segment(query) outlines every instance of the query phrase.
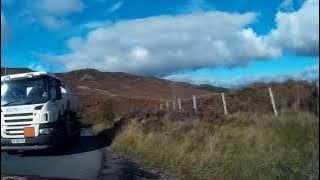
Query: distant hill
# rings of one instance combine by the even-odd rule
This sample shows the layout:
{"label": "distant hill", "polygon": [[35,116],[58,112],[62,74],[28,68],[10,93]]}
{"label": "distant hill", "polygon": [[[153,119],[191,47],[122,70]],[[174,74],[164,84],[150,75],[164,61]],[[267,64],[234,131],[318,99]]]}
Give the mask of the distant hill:
{"label": "distant hill", "polygon": [[64,73],[56,73],[57,76],[63,79],[71,85],[76,92],[83,93],[89,89],[96,91],[103,92],[106,94],[124,96],[136,98],[149,98],[170,99],[174,97],[188,98],[194,95],[201,95],[205,94],[212,93],[211,91],[201,89],[190,84],[169,81],[153,77],[138,76],[130,74],[118,72],[101,72],[97,70],[93,69],[83,69]]}
{"label": "distant hill", "polygon": [[199,85],[194,87],[196,88],[209,91],[216,92],[227,92],[230,90],[227,88],[219,87],[208,84],[201,84]]}
{"label": "distant hill", "polygon": [[[169,98],[178,97],[185,98],[189,97],[193,95],[201,95],[211,93],[214,89],[205,88],[201,86],[197,86],[186,83],[175,82],[157,78],[153,77],[138,76],[130,74],[118,72],[101,72],[97,70],[93,69],[82,69],[64,73],[56,73],[56,75],[66,81],[76,93],[84,93],[90,91],[95,91],[104,92],[114,95],[118,95],[123,96],[145,98]],[[1,68],[1,75],[8,74],[13,74],[20,73],[31,72],[32,70],[25,68],[5,68],[7,69]]]}
{"label": "distant hill", "polygon": [[[310,83],[303,81],[294,81],[290,80],[282,83],[257,83],[238,89],[227,89],[206,84],[194,85],[182,82],[176,82],[152,77],[138,76],[126,73],[116,72],[103,72],[93,69],[82,69],[64,73],[56,73],[57,76],[66,81],[74,93],[78,95],[84,108],[84,119],[88,120],[89,125],[97,119],[95,116],[102,112],[101,108],[107,99],[111,99],[113,104],[112,108],[114,112],[126,112],[134,110],[149,109],[160,109],[160,103],[165,110],[167,101],[171,110],[173,106],[172,100],[182,98],[183,109],[192,111],[192,95],[196,95],[198,100],[199,111],[213,111],[222,115],[221,97],[220,92],[226,92],[226,98],[229,112],[234,113],[238,111],[267,112],[271,112],[270,99],[267,88],[272,87],[278,109],[291,108],[299,109],[300,106],[303,109],[314,111],[315,106],[313,101],[318,98],[317,89],[314,83]],[[6,68],[6,74],[29,72],[32,70],[25,68]],[[4,74],[3,67],[0,74]]]}
{"label": "distant hill", "polygon": [[[88,112],[94,113],[99,105],[107,98],[112,99],[113,101],[115,111],[122,112],[132,108],[159,107],[159,101],[163,102],[167,100],[171,100],[175,98],[190,98],[194,95],[198,96],[212,94],[213,90],[205,90],[200,87],[186,83],[175,82],[154,77],[137,76],[130,74],[118,72],[103,72],[93,69],[82,69],[63,73],[57,73],[55,74],[67,83],[74,93],[78,95],[83,104],[86,108]],[[33,70],[25,68],[6,68],[6,74],[12,74],[30,72]],[[4,75],[4,68],[1,69],[1,74]]]}

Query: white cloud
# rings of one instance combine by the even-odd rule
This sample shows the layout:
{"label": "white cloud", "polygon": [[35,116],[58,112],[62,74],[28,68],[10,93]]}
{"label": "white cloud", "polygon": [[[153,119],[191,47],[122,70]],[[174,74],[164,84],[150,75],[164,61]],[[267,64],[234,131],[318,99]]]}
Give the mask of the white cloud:
{"label": "white cloud", "polygon": [[39,0],[37,5],[39,9],[43,11],[48,14],[56,16],[62,16],[67,15],[74,12],[80,12],[84,9],[84,5],[81,0]]}
{"label": "white cloud", "polygon": [[266,38],[269,43],[274,46],[278,46],[284,50],[294,54],[312,56],[317,56],[319,52],[319,0],[306,0],[302,6],[299,10],[292,12],[283,12],[281,11],[276,14],[276,29],[273,29],[270,34]]}
{"label": "white cloud", "polygon": [[112,23],[112,21],[108,20],[104,21],[93,21],[77,25],[78,26],[75,26],[76,29],[83,30],[90,30],[95,29],[100,27],[104,27],[108,25],[111,25]]}
{"label": "white cloud", "polygon": [[110,13],[112,13],[118,10],[123,6],[124,2],[123,0],[121,1],[119,1],[112,5],[107,11]]}
{"label": "white cloud", "polygon": [[244,27],[255,21],[256,15],[252,13],[239,14],[216,11],[211,11],[177,16],[159,16],[133,20],[123,21],[108,26],[103,28],[99,28],[89,32],[86,38],[78,38],[75,42],[73,37],[68,43],[71,53],[50,57],[64,64],[67,70],[83,68],[94,68],[106,71],[120,71],[138,74],[165,74],[184,69],[191,69],[205,67],[213,67],[221,65],[230,66],[246,65],[252,59],[258,59],[271,58],[280,56],[280,50],[269,46],[251,29]]}
{"label": "white cloud", "polygon": [[4,15],[1,9],[1,43],[5,41],[6,39],[7,41],[8,35],[8,27],[5,16]]}
{"label": "white cloud", "polygon": [[292,11],[293,10],[293,6],[294,0],[284,0],[280,5],[278,9],[284,11],[282,10],[287,11]]}
{"label": "white cloud", "polygon": [[[44,54],[43,57],[65,65],[66,70],[71,70],[83,68],[93,68],[105,71],[118,71],[139,74],[166,75],[180,71],[208,67],[213,67],[224,66],[231,67],[247,65],[249,61],[254,60],[276,58],[282,56],[282,52],[293,54],[311,56],[317,56],[319,51],[318,39],[319,35],[318,23],[319,17],[318,0],[306,0],[301,8],[295,11],[287,12],[279,11],[276,16],[276,28],[271,30],[269,34],[262,36],[257,35],[249,26],[256,21],[256,13],[232,13],[217,11],[200,11],[195,13],[173,16],[175,15],[166,15],[130,20],[120,21],[116,23],[110,23],[102,26],[101,22],[90,24],[84,24],[83,27],[88,26],[88,34],[84,37],[73,37],[66,43],[70,50],[68,53],[57,55]],[[206,1],[198,1],[200,4]],[[290,3],[288,0],[287,4],[289,7]]]}
{"label": "white cloud", "polygon": [[68,16],[73,13],[78,13],[82,12],[85,7],[83,2],[80,0],[36,0],[26,4],[28,7],[29,15],[27,16],[35,21],[39,22],[44,26],[50,29],[55,30],[65,27],[70,23],[68,20]]}
{"label": "white cloud", "polygon": [[319,79],[319,68],[316,64],[316,66],[312,66],[304,69],[301,71],[283,74],[262,74],[246,76],[240,76],[232,78],[226,79],[215,78],[210,76],[210,79],[202,75],[197,76],[193,74],[183,73],[171,75],[164,77],[164,79],[166,79],[176,81],[186,82],[194,84],[210,84],[216,86],[230,88],[236,88],[246,86],[253,83],[260,82],[266,83],[275,82],[283,82],[287,80],[300,80],[307,81],[311,82]]}
{"label": "white cloud", "polygon": [[149,53],[147,49],[140,47],[137,47],[133,48],[130,52],[130,57],[135,60],[147,60]]}

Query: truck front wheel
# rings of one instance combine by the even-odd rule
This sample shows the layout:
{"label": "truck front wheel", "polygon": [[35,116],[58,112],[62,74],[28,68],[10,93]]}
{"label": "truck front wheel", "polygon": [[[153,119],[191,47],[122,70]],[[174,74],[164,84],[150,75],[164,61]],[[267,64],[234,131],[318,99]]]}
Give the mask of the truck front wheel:
{"label": "truck front wheel", "polygon": [[65,122],[66,132],[69,145],[73,145],[77,143],[79,139],[80,133],[80,126],[78,122],[75,119],[74,115],[71,113],[67,113],[66,115]]}

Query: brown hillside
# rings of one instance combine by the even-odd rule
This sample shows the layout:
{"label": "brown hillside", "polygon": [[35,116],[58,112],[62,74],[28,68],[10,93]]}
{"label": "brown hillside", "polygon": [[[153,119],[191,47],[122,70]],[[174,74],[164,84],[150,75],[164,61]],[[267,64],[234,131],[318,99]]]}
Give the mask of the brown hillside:
{"label": "brown hillside", "polygon": [[[167,99],[171,99],[174,97],[189,98],[193,95],[207,95],[213,92],[212,91],[206,90],[202,90],[196,86],[185,83],[174,82],[152,77],[137,76],[129,74],[116,72],[102,72],[92,69],[84,69],[63,73],[57,73],[56,75],[62,79],[65,80],[72,90],[72,92],[78,95],[84,108],[83,110],[87,117],[91,119],[94,114],[99,114],[100,107],[106,99],[111,99],[112,101],[114,112],[126,112],[135,110],[159,108],[159,102]],[[30,72],[30,69],[22,68],[6,68],[6,74],[12,74]],[[4,69],[1,69],[1,74],[4,75]]]}
{"label": "brown hillside", "polygon": [[[131,112],[137,110],[159,110],[161,102],[166,109],[165,100],[172,100],[179,97],[182,99],[182,107],[184,111],[193,112],[191,95],[196,95],[197,99],[198,112],[208,112],[215,114],[223,115],[223,107],[220,93],[216,93],[208,90],[201,90],[196,86],[185,83],[174,82],[151,77],[136,76],[124,73],[116,73],[102,72],[91,69],[84,69],[65,73],[57,73],[56,75],[65,80],[71,87],[73,92],[78,95],[82,103],[85,119],[91,123],[97,120],[107,100],[112,100],[112,111],[120,113]],[[254,84],[239,90],[233,90],[225,93],[227,108],[229,113],[245,112],[258,113],[272,113],[272,108],[268,91],[268,87],[272,87],[277,108],[280,113],[288,109],[312,111],[318,113],[318,96],[317,86],[313,83],[293,81],[289,81],[282,83],[259,84]],[[29,69],[14,69],[6,71],[13,73],[25,72]],[[170,102],[170,110],[172,110],[172,102]],[[179,108],[176,101],[176,109]]]}
{"label": "brown hillside", "polygon": [[177,83],[153,77],[136,76],[130,74],[115,72],[101,72],[96,70],[90,69],[83,69],[65,73],[59,73],[56,75],[63,79],[67,82],[72,86],[74,91],[78,93],[83,93],[88,92],[88,89],[90,89],[94,92],[102,94],[107,94],[111,96],[122,96],[130,98],[132,97],[138,99],[166,99],[171,98],[175,96],[185,98],[189,97],[193,95],[199,95],[208,94],[211,92],[207,90],[202,90],[195,87],[189,84],[183,83]]}

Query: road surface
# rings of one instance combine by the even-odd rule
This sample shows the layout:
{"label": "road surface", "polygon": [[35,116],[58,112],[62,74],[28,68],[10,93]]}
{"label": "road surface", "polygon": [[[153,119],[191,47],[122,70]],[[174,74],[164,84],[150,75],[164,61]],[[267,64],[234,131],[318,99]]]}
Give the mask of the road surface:
{"label": "road surface", "polygon": [[76,146],[72,147],[61,153],[55,153],[48,151],[29,152],[17,155],[10,155],[4,152],[1,152],[1,176],[37,176],[49,178],[78,179],[88,179],[92,180],[97,179],[110,179],[114,180],[133,179],[172,179],[151,168],[147,168],[127,157],[122,156],[114,152],[109,146],[111,142],[108,138],[103,136],[97,137],[90,131],[86,130],[82,131],[82,135],[79,142]]}
{"label": "road surface", "polygon": [[48,152],[28,152],[23,154],[17,155],[9,155],[5,152],[1,152],[1,175],[28,175],[50,177],[64,178],[87,179],[97,179],[99,174],[100,169],[102,162],[102,156],[103,152],[102,150],[106,145],[98,141],[96,137],[89,134],[83,134],[80,138],[79,143],[75,146],[68,149],[64,152],[58,154],[47,151]]}

